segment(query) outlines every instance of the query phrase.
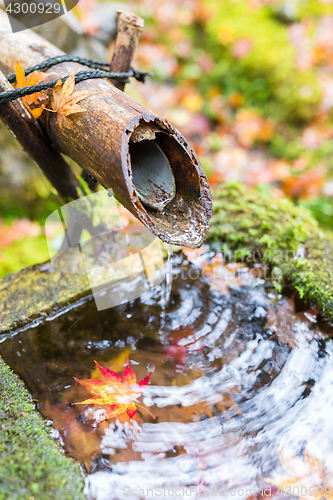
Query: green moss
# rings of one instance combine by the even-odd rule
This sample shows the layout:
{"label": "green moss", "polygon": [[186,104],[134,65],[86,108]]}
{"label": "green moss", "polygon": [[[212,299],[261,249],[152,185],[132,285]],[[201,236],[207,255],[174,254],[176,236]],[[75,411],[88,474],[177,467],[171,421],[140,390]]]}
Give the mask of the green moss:
{"label": "green moss", "polygon": [[[62,273],[52,270],[52,267],[48,266],[45,273],[43,265],[37,265],[25,269],[17,273],[8,275],[0,281],[0,334],[14,329],[29,322],[38,317],[45,316],[51,312],[70,303],[91,292],[90,284],[85,273],[76,272]],[[71,259],[70,252],[67,258],[64,253],[64,258]],[[73,261],[75,265],[75,255]]]}
{"label": "green moss", "polygon": [[49,214],[61,206],[61,201],[55,190],[44,175],[36,167],[34,163],[23,150],[21,150],[15,138],[5,126],[0,122],[0,209],[1,219],[9,223],[16,219],[26,218],[44,223]]}
{"label": "green moss", "polygon": [[8,247],[1,250],[0,263],[0,278],[10,273],[13,273],[32,265],[45,261],[49,258],[49,253],[45,236],[41,235],[36,237],[28,237],[15,241]]}
{"label": "green moss", "polygon": [[43,419],[34,408],[31,397],[21,381],[7,366],[0,357],[0,500],[35,500],[39,499],[84,500],[83,489],[83,477],[78,463],[64,454],[62,448],[49,436],[49,429]]}
{"label": "green moss", "polygon": [[34,181],[41,181],[36,175],[32,182],[34,186],[29,192],[19,187],[21,186],[14,186],[13,189],[2,186],[0,188],[0,210],[1,216],[5,221],[6,223],[10,223],[16,219],[20,219],[27,218],[38,221],[40,224],[44,224],[47,217],[55,210],[60,207],[60,199],[53,193],[52,188],[50,188],[47,196],[40,195],[37,191],[36,186],[37,182]]}
{"label": "green moss", "polygon": [[275,287],[280,290],[285,286],[290,286],[297,290],[301,298],[321,307],[324,315],[333,320],[333,234],[320,229],[317,222],[306,208],[297,206],[287,199],[274,200],[269,195],[249,190],[249,188],[237,182],[229,182],[216,189],[213,206],[214,210],[207,239],[217,248],[222,250],[227,258],[234,260],[243,260],[249,263],[260,261],[269,264],[272,280]]}
{"label": "green moss", "polygon": [[309,209],[322,228],[333,231],[333,206],[332,199],[328,197],[321,198],[317,197],[313,198],[299,202],[300,205],[305,207]]}
{"label": "green moss", "polygon": [[332,6],[327,2],[323,2],[319,0],[308,0],[305,2],[298,2],[297,8],[298,8],[299,15],[301,19],[316,18],[321,17],[325,15],[332,15]]}
{"label": "green moss", "polygon": [[[302,122],[311,118],[318,110],[321,93],[315,68],[304,71],[298,71],[296,67],[296,52],[290,43],[288,28],[273,16],[272,9],[268,6],[253,8],[247,0],[234,1],[226,0],[222,2],[218,0],[208,0],[207,5],[213,13],[206,26],[207,37],[198,41],[200,47],[214,57],[214,69],[207,75],[199,74],[198,83],[204,94],[212,84],[220,86],[225,96],[237,89],[244,95],[246,107],[254,107],[261,108],[261,112],[266,116],[270,116],[274,121],[285,120],[291,123]],[[241,38],[247,38],[252,45],[251,50],[244,57],[237,58],[232,55],[232,47],[234,42]]]}

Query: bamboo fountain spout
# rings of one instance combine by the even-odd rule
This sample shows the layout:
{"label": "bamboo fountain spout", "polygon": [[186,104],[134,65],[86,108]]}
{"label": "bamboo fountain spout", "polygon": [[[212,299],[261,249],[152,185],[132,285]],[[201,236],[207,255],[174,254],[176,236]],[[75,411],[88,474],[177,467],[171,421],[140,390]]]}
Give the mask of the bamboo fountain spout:
{"label": "bamboo fountain spout", "polygon": [[[91,175],[106,189],[112,188],[116,199],[157,236],[165,242],[194,248],[200,246],[204,241],[212,211],[211,194],[205,173],[195,153],[187,141],[167,120],[160,117],[125,94],[109,81],[102,79],[95,79],[77,83],[77,89],[94,92],[84,100],[85,113],[79,113],[73,116],[71,128],[59,128],[55,113],[43,112],[41,123],[54,149],[70,157],[80,165],[84,171]],[[0,69],[6,74],[13,71],[15,60],[19,61],[22,67],[27,68],[43,61],[48,58],[64,54],[60,50],[29,30],[12,34],[6,14],[0,11]],[[79,71],[87,68],[72,62],[65,62],[52,67],[49,71],[61,76],[72,74],[79,66]]]}

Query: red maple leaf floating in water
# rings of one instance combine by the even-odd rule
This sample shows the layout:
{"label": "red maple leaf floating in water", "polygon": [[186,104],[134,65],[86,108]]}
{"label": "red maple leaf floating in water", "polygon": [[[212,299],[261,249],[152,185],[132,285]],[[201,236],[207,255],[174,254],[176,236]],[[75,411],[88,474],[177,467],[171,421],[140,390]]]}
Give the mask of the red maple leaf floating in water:
{"label": "red maple leaf floating in water", "polygon": [[139,404],[135,401],[143,392],[145,386],[147,386],[151,373],[138,383],[134,372],[129,365],[129,359],[127,359],[127,364],[123,372],[122,377],[115,372],[107,368],[102,366],[95,360],[95,363],[105,380],[95,379],[88,379],[80,380],[74,377],[74,379],[86,388],[94,397],[75,404],[87,404],[110,405],[100,418],[94,422],[93,427],[102,421],[119,415],[125,412],[132,419],[137,410],[137,406],[144,409],[154,418],[150,411]]}

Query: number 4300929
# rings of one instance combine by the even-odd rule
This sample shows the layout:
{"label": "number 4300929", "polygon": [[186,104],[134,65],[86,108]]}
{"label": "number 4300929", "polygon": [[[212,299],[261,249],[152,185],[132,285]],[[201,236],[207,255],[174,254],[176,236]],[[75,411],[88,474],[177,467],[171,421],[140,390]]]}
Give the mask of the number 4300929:
{"label": "number 4300929", "polygon": [[30,13],[33,14],[37,13],[42,14],[52,14],[54,13],[59,14],[61,11],[61,3],[43,3],[41,2],[37,3],[33,2],[29,3],[23,2],[25,3],[16,2],[14,3],[10,3],[6,8],[6,12],[13,14],[26,14]]}

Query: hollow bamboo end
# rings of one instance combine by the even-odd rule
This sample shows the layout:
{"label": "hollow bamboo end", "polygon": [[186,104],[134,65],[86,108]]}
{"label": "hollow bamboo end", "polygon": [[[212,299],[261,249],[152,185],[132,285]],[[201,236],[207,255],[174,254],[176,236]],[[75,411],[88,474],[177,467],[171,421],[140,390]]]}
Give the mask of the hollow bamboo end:
{"label": "hollow bamboo end", "polygon": [[128,172],[128,182],[131,188],[129,192],[130,210],[155,234],[162,240],[168,243],[195,248],[201,246],[206,236],[212,211],[211,197],[207,179],[199,161],[189,144],[170,124],[157,117],[148,122],[142,117],[128,136],[126,154],[122,159],[127,163],[123,166],[123,170]]}

